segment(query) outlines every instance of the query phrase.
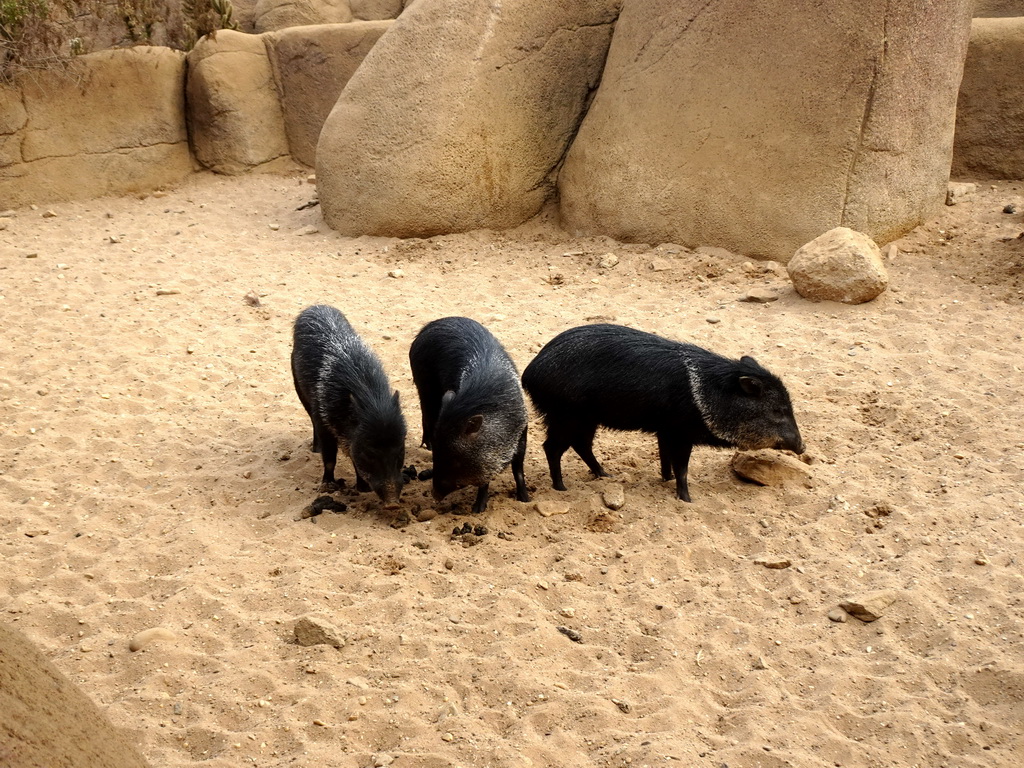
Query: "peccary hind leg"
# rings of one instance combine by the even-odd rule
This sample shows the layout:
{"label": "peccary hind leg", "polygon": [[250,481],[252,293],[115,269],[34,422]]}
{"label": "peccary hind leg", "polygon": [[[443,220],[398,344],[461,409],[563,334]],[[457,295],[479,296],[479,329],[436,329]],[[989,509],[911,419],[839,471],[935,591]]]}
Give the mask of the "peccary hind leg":
{"label": "peccary hind leg", "polygon": [[549,421],[547,429],[547,436],[543,444],[543,449],[546,456],[552,481],[552,485],[555,490],[566,491],[561,470],[561,459],[566,450],[570,447],[571,441],[568,430],[561,424]]}
{"label": "peccary hind leg", "polygon": [[598,461],[593,452],[593,442],[598,425],[596,424],[581,425],[576,431],[572,441],[572,447],[596,477],[610,477]]}

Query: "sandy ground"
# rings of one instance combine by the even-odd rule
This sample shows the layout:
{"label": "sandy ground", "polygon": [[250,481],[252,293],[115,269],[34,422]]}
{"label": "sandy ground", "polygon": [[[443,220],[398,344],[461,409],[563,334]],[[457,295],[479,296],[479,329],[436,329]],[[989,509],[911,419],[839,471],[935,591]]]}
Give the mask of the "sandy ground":
{"label": "sandy ground", "polygon": [[[899,242],[890,291],[868,305],[812,304],[794,294],[782,269],[725,254],[570,237],[543,217],[512,233],[477,232],[428,240],[345,239],[323,227],[318,209],[295,210],[315,195],[304,174],[226,179],[203,174],[167,194],[49,206],[0,220],[0,620],[24,632],[121,727],[130,729],[153,766],[573,766],[1018,766],[1024,750],[1024,515],[1021,382],[1024,252],[1022,216],[1001,211],[1024,196],[1015,184],[991,186]],[[380,355],[402,397],[410,428],[407,462],[426,468],[407,347],[422,323],[450,313],[474,316],[501,338],[521,369],[557,331],[600,318],[690,341],[732,356],[751,354],[786,381],[812,459],[812,481],[768,488],[742,483],[729,470],[730,452],[697,449],[690,466],[691,504],[680,503],[658,477],[654,439],[637,434],[599,434],[595,449],[614,479],[593,481],[575,455],[565,457],[567,495],[551,491],[534,422],[525,470],[536,500],[567,501],[569,513],[546,518],[514,499],[510,471],[495,480],[489,511],[473,519],[471,489],[434,506],[426,482],[406,487],[405,509],[442,513],[404,527],[371,496],[339,493],[349,511],[296,519],[315,495],[321,469],[288,369],[291,321],[301,308],[316,301],[337,305]],[[840,600],[874,589],[894,589],[898,600],[874,623],[828,620]],[[344,647],[296,645],[293,626],[306,615],[336,627]],[[174,634],[132,653],[129,640],[155,626]],[[450,534],[467,520],[490,529],[474,546]],[[605,510],[599,492],[614,483],[625,489],[625,507]],[[738,302],[753,287],[774,289],[781,297],[770,305]],[[766,569],[760,557],[790,559],[788,569]],[[621,261],[607,270],[596,265],[609,252]]]}

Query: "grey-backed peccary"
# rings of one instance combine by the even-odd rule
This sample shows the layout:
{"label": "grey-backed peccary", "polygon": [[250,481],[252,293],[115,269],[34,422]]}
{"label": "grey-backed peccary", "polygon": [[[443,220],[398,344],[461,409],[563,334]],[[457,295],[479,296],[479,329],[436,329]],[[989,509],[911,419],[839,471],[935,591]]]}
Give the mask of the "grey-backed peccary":
{"label": "grey-backed peccary", "polygon": [[343,314],[333,307],[319,305],[305,308],[294,323],[294,341],[291,362],[296,392],[311,420],[313,428],[312,451],[321,453],[324,467],[322,482],[327,489],[335,485],[335,469],[339,445],[353,462],[358,491],[373,491],[389,506],[397,506],[404,480],[402,473],[405,452],[406,424],[400,408],[398,392],[392,389],[378,357],[356,333]]}
{"label": "grey-backed peccary", "polygon": [[561,456],[571,446],[596,476],[608,476],[593,454],[593,439],[599,425],[618,430],[637,430],[657,434],[662,478],[667,481],[675,474],[677,498],[690,502],[687,480],[688,463],[693,445],[747,449],[778,448],[803,453],[804,447],[785,385],[751,357],[732,360],[699,347],[622,326],[603,324],[572,328],[553,338],[524,370],[522,382],[537,410],[543,415],[548,433],[543,445],[555,490],[565,490],[561,469]]}
{"label": "grey-backed peccary", "polygon": [[530,501],[523,470],[527,438],[527,412],[517,369],[502,345],[488,330],[475,321],[464,317],[448,317],[429,322],[418,334],[411,346],[409,355],[413,378],[419,394],[423,420],[423,443],[433,454],[432,488],[435,499],[440,500],[458,488],[477,485],[478,491],[472,512],[479,513],[487,507],[489,481],[511,463],[518,501]]}

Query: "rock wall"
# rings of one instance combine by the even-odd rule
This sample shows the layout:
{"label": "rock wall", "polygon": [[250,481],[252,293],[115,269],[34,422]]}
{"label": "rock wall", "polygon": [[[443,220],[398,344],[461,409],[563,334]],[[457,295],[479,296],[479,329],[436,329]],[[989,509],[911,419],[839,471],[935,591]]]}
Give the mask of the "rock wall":
{"label": "rock wall", "polygon": [[12,207],[43,200],[65,200],[144,191],[177,182],[193,171],[185,125],[184,91],[185,75],[184,54],[165,48],[139,47],[104,51],[75,58],[69,69],[27,73],[18,77],[12,86],[0,88],[0,207]]}
{"label": "rock wall", "polygon": [[799,246],[835,226],[848,226],[885,243],[937,213],[943,201],[950,166],[956,98],[968,36],[971,7],[969,0],[938,0],[928,3],[890,3],[885,0],[846,0],[830,3],[826,14],[817,0],[795,0],[782,14],[773,0],[626,0],[616,29],[600,89],[567,156],[559,181],[563,219],[570,230],[609,235],[623,240],[721,246],[737,252],[787,260]]}
{"label": "rock wall", "polygon": [[0,764],[6,768],[57,768],[146,768],[147,763],[126,735],[115,728],[91,700],[61,673],[22,634],[0,623]]}
{"label": "rock wall", "polygon": [[969,48],[959,95],[953,162],[953,175],[962,178],[1004,179],[1024,179],[1024,87],[1021,83],[1021,73],[1024,69],[1024,17],[1008,18],[978,18],[973,21]]}

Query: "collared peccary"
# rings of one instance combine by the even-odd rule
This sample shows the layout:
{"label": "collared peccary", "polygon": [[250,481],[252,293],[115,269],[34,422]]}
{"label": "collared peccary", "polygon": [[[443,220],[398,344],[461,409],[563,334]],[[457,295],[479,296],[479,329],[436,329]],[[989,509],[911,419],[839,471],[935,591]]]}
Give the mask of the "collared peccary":
{"label": "collared peccary", "polygon": [[335,469],[339,445],[352,460],[359,492],[372,490],[389,506],[397,506],[402,488],[406,424],[400,408],[398,392],[392,390],[379,359],[369,347],[355,332],[342,313],[333,307],[319,305],[308,307],[299,314],[294,325],[294,342],[291,361],[294,384],[299,398],[310,417],[313,428],[312,451],[322,453],[324,487],[335,485]]}
{"label": "collared peccary", "polygon": [[518,501],[530,501],[523,470],[527,436],[527,412],[517,370],[504,348],[490,332],[477,322],[465,317],[447,317],[429,322],[419,333],[410,347],[410,365],[420,400],[423,418],[423,445],[433,452],[433,496],[440,500],[455,490],[470,485],[479,487],[473,511],[478,514],[487,507],[489,481],[511,463]]}
{"label": "collared peccary", "polygon": [[750,357],[732,360],[696,346],[672,341],[652,334],[617,325],[601,324],[572,328],[553,338],[524,370],[522,383],[547,425],[547,436],[543,445],[555,490],[565,490],[561,470],[561,456],[571,446],[596,476],[608,476],[591,450],[598,426],[619,430],[637,430],[657,434],[662,478],[667,481],[675,474],[677,498],[690,502],[687,480],[688,463],[693,445],[747,449],[780,448],[802,453],[804,448],[787,391],[781,381]]}

